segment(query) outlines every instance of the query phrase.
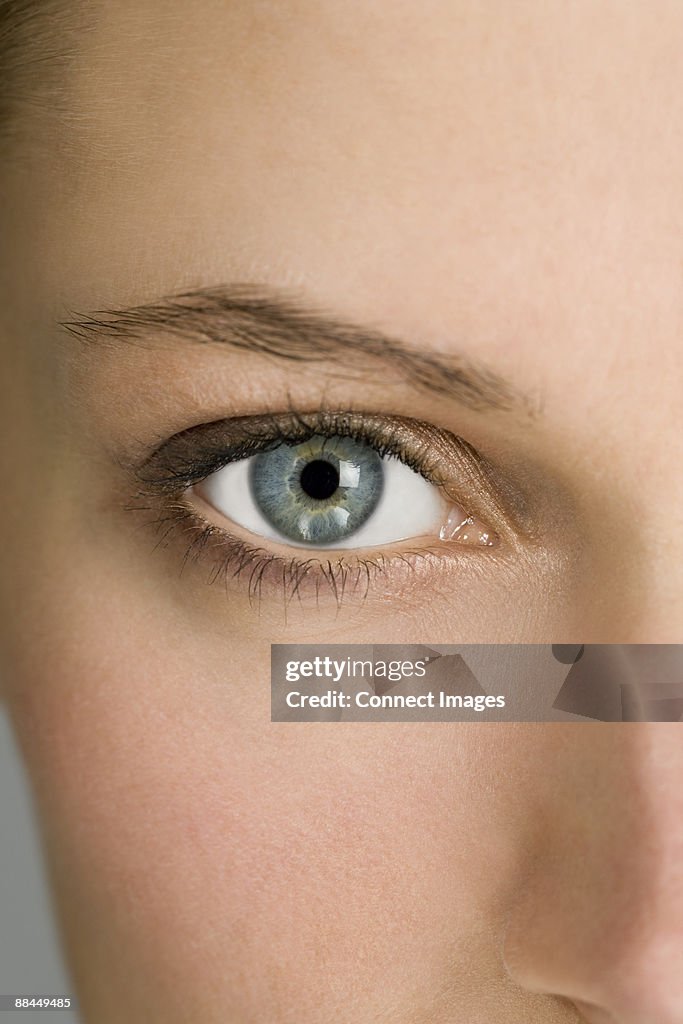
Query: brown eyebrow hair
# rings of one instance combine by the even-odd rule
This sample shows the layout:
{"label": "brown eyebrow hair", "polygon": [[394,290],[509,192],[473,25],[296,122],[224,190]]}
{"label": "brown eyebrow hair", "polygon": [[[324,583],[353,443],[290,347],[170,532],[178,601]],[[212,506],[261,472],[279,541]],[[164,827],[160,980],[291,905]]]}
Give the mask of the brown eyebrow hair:
{"label": "brown eyebrow hair", "polygon": [[216,344],[297,363],[328,362],[357,369],[365,362],[383,364],[420,389],[455,400],[475,410],[521,411],[531,415],[534,410],[529,399],[496,373],[461,356],[421,350],[381,331],[314,310],[287,294],[250,284],[237,284],[189,291],[130,308],[73,315],[73,319],[62,321],[59,326],[81,341],[143,341],[165,336],[202,344]]}

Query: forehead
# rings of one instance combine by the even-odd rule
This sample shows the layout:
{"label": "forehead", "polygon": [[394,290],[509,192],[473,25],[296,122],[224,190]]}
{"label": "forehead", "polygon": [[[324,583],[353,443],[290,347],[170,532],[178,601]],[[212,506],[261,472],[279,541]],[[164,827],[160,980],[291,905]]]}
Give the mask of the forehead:
{"label": "forehead", "polygon": [[659,281],[680,238],[681,204],[671,210],[683,167],[683,150],[673,126],[683,104],[682,73],[675,43],[683,28],[683,7],[662,2],[655,18],[646,4],[533,2],[382,2],[370,4],[314,0],[286,3],[204,0],[194,4],[144,2],[103,4],[81,35],[67,81],[68,116],[53,129],[58,136],[50,161],[40,160],[31,197],[32,218],[45,252],[61,249],[46,271],[76,305],[130,298],[132,282],[145,293],[238,276],[301,286],[356,317],[399,322],[403,332],[417,328],[434,336],[485,337],[488,345],[507,350],[513,325],[517,350],[565,335],[584,316],[605,338],[602,310],[609,309],[610,334],[625,335],[614,321],[636,281],[647,301],[649,273]]}

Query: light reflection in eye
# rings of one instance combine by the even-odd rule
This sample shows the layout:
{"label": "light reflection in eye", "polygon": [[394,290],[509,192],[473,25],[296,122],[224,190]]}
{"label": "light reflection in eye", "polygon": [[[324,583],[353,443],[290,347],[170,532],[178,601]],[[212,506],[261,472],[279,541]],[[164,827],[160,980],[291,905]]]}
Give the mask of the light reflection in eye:
{"label": "light reflection in eye", "polygon": [[484,547],[492,547],[496,545],[498,540],[496,534],[492,531],[478,518],[464,513],[458,506],[451,506],[446,521],[440,528],[439,535],[441,540],[455,541],[464,544],[472,544]]}

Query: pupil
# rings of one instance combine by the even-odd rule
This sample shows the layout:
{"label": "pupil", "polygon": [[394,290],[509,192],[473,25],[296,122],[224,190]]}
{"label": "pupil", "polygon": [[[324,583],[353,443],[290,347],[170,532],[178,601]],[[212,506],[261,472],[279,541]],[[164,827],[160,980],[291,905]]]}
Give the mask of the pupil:
{"label": "pupil", "polygon": [[302,470],[300,478],[300,485],[305,493],[311,498],[319,500],[326,500],[334,494],[339,485],[339,473],[336,467],[326,460],[317,459],[308,463]]}

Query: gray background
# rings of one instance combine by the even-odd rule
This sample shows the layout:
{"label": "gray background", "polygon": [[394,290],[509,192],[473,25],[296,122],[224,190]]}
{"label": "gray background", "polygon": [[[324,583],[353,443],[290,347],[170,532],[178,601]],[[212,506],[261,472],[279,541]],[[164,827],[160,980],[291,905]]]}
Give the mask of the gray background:
{"label": "gray background", "polygon": [[[43,874],[42,861],[27,784],[6,715],[0,706],[0,995],[44,994],[72,996],[73,990],[63,965],[52,919],[48,893]],[[0,1024],[77,1024],[78,1017],[70,1012],[28,1011],[0,1011]]]}

